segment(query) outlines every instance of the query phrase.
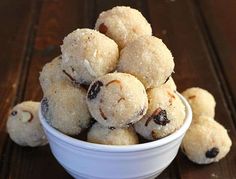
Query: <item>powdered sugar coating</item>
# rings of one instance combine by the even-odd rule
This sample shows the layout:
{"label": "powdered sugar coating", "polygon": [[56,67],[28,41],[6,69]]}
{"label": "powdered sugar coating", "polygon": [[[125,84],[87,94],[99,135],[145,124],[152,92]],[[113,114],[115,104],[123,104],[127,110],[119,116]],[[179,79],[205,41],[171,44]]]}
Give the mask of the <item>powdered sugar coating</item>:
{"label": "powdered sugar coating", "polygon": [[99,32],[103,33],[112,39],[118,44],[120,49],[124,48],[126,44],[134,40],[138,37],[144,35],[152,35],[152,30],[150,25],[142,14],[137,10],[129,7],[122,6],[118,6],[108,10],[101,13],[100,14],[95,25],[95,29],[101,31]]}
{"label": "powdered sugar coating", "polygon": [[199,119],[199,116],[207,116],[211,118],[214,118],[215,113],[215,109],[216,103],[214,97],[211,93],[204,89],[197,87],[191,87],[193,88],[189,88],[182,92],[182,94],[186,99],[189,103],[192,109],[193,115],[193,122],[194,122]]}
{"label": "powdered sugar coating", "polygon": [[91,114],[98,122],[105,126],[110,127],[125,127],[131,123],[137,122],[146,112],[148,105],[148,101],[146,92],[144,87],[140,81],[132,75],[123,73],[110,73],[99,78],[94,81],[90,86],[88,91],[87,100],[88,107]]}
{"label": "powdered sugar coating", "polygon": [[199,116],[200,119],[197,120],[197,122],[193,123],[187,132],[182,142],[182,143],[181,147],[184,154],[192,161],[199,164],[208,164],[213,162],[217,162],[226,156],[229,151],[232,144],[232,143],[227,133],[227,131],[223,126],[213,119],[209,117],[203,116]]}
{"label": "powdered sugar coating", "polygon": [[156,140],[164,137],[174,132],[181,127],[184,121],[185,117],[185,108],[182,102],[178,96],[169,88],[164,87],[166,86],[162,86],[160,87],[151,89],[147,92],[149,100],[149,105],[148,110],[146,114],[141,120],[134,124],[135,129],[137,133],[138,133],[146,139],[151,140]]}
{"label": "powdered sugar coating", "polygon": [[62,55],[62,64],[61,62],[62,69],[66,71],[73,79],[79,83],[84,84],[89,84],[96,78],[114,70],[116,67],[119,55],[118,45],[111,39],[102,34],[97,31],[90,29],[84,29],[78,29],[72,32],[64,38],[63,43],[61,47]]}
{"label": "powdered sugar coating", "polygon": [[54,84],[50,89],[50,92],[49,92],[43,95],[47,99],[48,103],[48,110],[46,114],[45,115],[50,124],[57,129],[62,132],[69,135],[76,135],[80,133],[83,129],[89,127],[90,117],[86,103],[86,90],[80,87],[75,87],[71,84],[57,83],[58,84]]}
{"label": "powdered sugar coating", "polygon": [[11,139],[19,145],[24,146],[28,146],[32,147],[41,146],[47,144],[47,139],[40,122],[38,116],[39,102],[27,101],[26,101],[14,106],[9,115],[7,123],[7,130]]}
{"label": "powdered sugar coating", "polygon": [[163,84],[171,74],[174,68],[174,63],[173,58],[171,53],[162,40],[156,37],[152,36],[142,36],[130,43],[121,51],[120,58],[118,66],[118,71],[131,74],[135,76],[143,83],[146,88],[150,88],[157,87]]}
{"label": "powdered sugar coating", "polygon": [[44,93],[45,93],[50,89],[53,84],[58,83],[70,83],[66,76],[63,72],[61,68],[61,62],[62,58],[63,57],[60,56],[56,57],[50,62],[44,65],[44,66],[41,72],[40,71],[40,75],[39,79],[41,87]]}
{"label": "powdered sugar coating", "polygon": [[97,122],[89,130],[87,138],[88,142],[103,144],[110,145],[127,145],[138,144],[138,137],[133,128],[132,127],[126,128],[120,128],[110,129],[106,127],[103,126]]}

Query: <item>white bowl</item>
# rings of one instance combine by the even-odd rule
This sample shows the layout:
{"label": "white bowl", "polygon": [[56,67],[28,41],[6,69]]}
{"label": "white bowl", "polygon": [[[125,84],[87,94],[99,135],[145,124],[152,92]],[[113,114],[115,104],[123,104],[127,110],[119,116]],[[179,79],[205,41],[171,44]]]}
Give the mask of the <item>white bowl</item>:
{"label": "white bowl", "polygon": [[52,153],[60,164],[64,167],[69,174],[76,178],[82,179],[86,178],[91,179],[145,179],[154,178],[160,174],[172,161],[175,157],[177,153],[182,140],[191,123],[192,117],[192,111],[187,101],[179,94],[178,94],[185,106],[186,110],[186,118],[182,127],[171,135],[156,141],[146,143],[127,146],[118,146],[95,144],[72,138],[62,133],[50,126],[42,115],[41,110],[39,110],[39,114],[40,120],[48,139]]}

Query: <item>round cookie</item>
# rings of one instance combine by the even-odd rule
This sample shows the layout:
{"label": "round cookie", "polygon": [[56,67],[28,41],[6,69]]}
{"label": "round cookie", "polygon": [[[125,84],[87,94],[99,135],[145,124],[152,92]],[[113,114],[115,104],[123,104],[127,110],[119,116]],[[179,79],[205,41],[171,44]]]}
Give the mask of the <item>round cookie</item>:
{"label": "round cookie", "polygon": [[46,93],[54,83],[70,83],[70,81],[66,79],[66,75],[63,72],[61,68],[61,61],[62,57],[60,56],[59,56],[55,58],[50,62],[44,65],[44,66],[40,74],[39,78],[40,84],[44,93]]}
{"label": "round cookie", "polygon": [[171,89],[163,87],[158,87],[160,88],[155,88],[148,90],[147,95],[148,93],[149,102],[148,106],[149,104],[148,110],[146,114],[141,120],[134,124],[135,129],[137,133],[138,133],[146,139],[151,140],[156,140],[164,137],[174,132],[181,127],[184,121],[185,117],[185,108],[181,100]]}
{"label": "round cookie", "polygon": [[215,113],[215,109],[216,103],[214,98],[213,95],[206,90],[202,89],[198,87],[191,87],[193,88],[189,88],[182,92],[182,94],[186,99],[189,103],[192,109],[193,115],[193,121],[197,120],[201,115],[207,116],[211,118],[214,118]]}
{"label": "round cookie", "polygon": [[152,30],[150,25],[145,18],[138,10],[123,6],[118,6],[108,10],[101,13],[100,14],[95,25],[95,29],[106,35],[112,39],[118,44],[120,49],[122,49],[127,43],[132,41],[136,39],[138,37],[144,35],[152,35]]}
{"label": "round cookie", "polygon": [[138,144],[139,140],[137,135],[132,127],[126,128],[108,128],[103,126],[97,122],[97,123],[94,124],[90,129],[87,136],[87,141],[89,142],[101,144],[112,145],[127,145]]}
{"label": "round cookie", "polygon": [[86,101],[86,90],[80,87],[76,88],[73,86],[68,84],[58,83],[51,87],[50,91],[45,95],[41,105],[43,113],[50,125],[51,125],[60,131],[66,134],[71,135],[76,135],[80,133],[82,129],[87,128],[90,122],[90,115],[87,108]]}
{"label": "round cookie", "polygon": [[182,150],[187,157],[192,161],[199,164],[208,164],[213,162],[217,162],[221,159],[226,156],[229,151],[232,144],[232,143],[227,133],[227,131],[224,127],[214,120],[212,118],[204,116],[200,116],[197,123],[193,123],[189,129],[188,130],[182,142],[181,146]]}
{"label": "round cookie", "polygon": [[47,144],[47,139],[45,135],[42,127],[38,117],[39,102],[27,101],[26,101],[14,106],[9,115],[7,123],[7,133],[8,131],[10,137],[13,141],[19,145],[24,146],[28,146],[32,147],[41,146]]}
{"label": "round cookie", "polygon": [[72,80],[78,82],[76,83],[84,84],[88,85],[96,78],[114,70],[116,67],[119,56],[119,52],[118,45],[111,39],[102,34],[97,31],[90,29],[77,29],[65,37],[63,41],[63,45],[61,46],[62,56],[62,61],[61,65],[63,70],[68,74]]}
{"label": "round cookie", "polygon": [[156,37],[152,36],[142,36],[130,43],[121,51],[120,58],[118,65],[118,71],[122,72],[129,73],[135,76],[143,83],[146,88],[151,88],[160,86],[165,83],[167,79],[173,71],[174,67],[174,63],[173,58],[171,53],[162,40]]}
{"label": "round cookie", "polygon": [[144,87],[140,81],[132,75],[123,73],[111,73],[101,77],[97,79],[90,85],[87,96],[87,102],[89,110],[92,116],[100,123],[105,126],[110,127],[125,127],[130,124],[136,122],[141,119],[146,112],[148,107],[148,101],[146,92]]}

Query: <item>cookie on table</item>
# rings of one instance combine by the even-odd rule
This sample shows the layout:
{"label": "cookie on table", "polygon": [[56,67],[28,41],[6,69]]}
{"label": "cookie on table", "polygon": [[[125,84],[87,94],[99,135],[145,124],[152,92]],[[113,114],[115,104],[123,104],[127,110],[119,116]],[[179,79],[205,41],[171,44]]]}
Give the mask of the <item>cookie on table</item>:
{"label": "cookie on table", "polygon": [[92,116],[100,123],[105,126],[110,127],[126,127],[126,126],[136,122],[141,119],[146,112],[148,107],[148,100],[146,92],[144,87],[142,83],[138,79],[133,76],[129,74],[121,73],[111,73],[103,76],[97,79],[90,85],[87,96],[87,102],[89,110]]}
{"label": "cookie on table", "polygon": [[169,135],[174,132],[181,127],[184,121],[185,117],[185,107],[182,102],[180,98],[169,88],[164,87],[160,87],[158,88],[154,88],[147,91],[149,102],[148,106],[148,110],[146,114],[141,120],[134,124],[135,129],[137,133],[138,133],[144,138],[148,140],[156,140],[164,137]]}
{"label": "cookie on table", "polygon": [[32,147],[41,146],[47,144],[47,139],[45,135],[42,127],[38,117],[39,102],[27,101],[25,101],[13,107],[8,117],[7,124],[7,133],[8,131],[10,137],[13,141],[19,145],[24,146],[28,146]]}
{"label": "cookie on table", "polygon": [[156,37],[152,36],[143,36],[138,38],[130,43],[123,49],[121,51],[120,57],[117,70],[121,72],[128,73],[133,75],[137,77],[144,85],[146,89],[151,88],[158,87],[165,83],[168,77],[170,76],[174,69],[174,64],[173,57],[170,51],[162,41],[162,40]]}
{"label": "cookie on table", "polygon": [[217,162],[226,156],[229,151],[232,144],[232,143],[228,135],[227,131],[223,126],[213,119],[209,117],[204,116],[200,116],[196,123],[193,123],[190,127],[185,136],[182,142],[181,147],[184,154],[192,161],[199,164],[208,164],[213,162]]}
{"label": "cookie on table", "polygon": [[72,84],[57,83],[50,88],[50,92],[44,94],[44,98],[41,105],[43,114],[51,126],[66,134],[71,135],[76,135],[80,133],[85,128],[89,127],[90,119],[90,115],[86,103],[86,90],[80,87],[75,88]]}
{"label": "cookie on table", "polygon": [[100,124],[97,121],[90,129],[87,136],[87,141],[93,143],[103,144],[110,145],[127,145],[138,144],[139,141],[136,133],[132,127],[126,128],[111,128],[105,127]]}
{"label": "cookie on table", "polygon": [[198,87],[191,87],[193,88],[189,88],[182,92],[182,94],[186,99],[189,103],[192,109],[193,115],[193,122],[195,122],[201,115],[211,117],[209,118],[214,118],[215,113],[215,109],[216,103],[213,95],[206,90]]}
{"label": "cookie on table", "polygon": [[101,13],[100,14],[95,25],[95,29],[106,35],[112,39],[118,44],[120,49],[124,48],[127,43],[132,41],[136,39],[138,37],[144,35],[152,35],[152,30],[150,25],[142,14],[137,10],[129,7],[122,6],[118,6],[108,10]]}
{"label": "cookie on table", "polygon": [[61,46],[62,56],[62,61],[61,66],[69,78],[78,83],[88,85],[96,78],[114,70],[116,67],[118,61],[119,55],[118,45],[111,39],[102,34],[95,30],[89,29],[83,28],[85,29],[78,29],[74,31],[65,37]]}

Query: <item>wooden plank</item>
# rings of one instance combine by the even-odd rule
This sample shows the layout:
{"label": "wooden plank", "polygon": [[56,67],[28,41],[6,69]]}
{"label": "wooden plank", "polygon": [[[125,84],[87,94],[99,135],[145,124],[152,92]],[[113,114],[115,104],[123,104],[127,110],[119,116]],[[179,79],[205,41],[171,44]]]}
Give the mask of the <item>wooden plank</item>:
{"label": "wooden plank", "polygon": [[83,26],[85,13],[84,10],[84,5],[83,1],[78,1],[72,0],[68,1],[64,0],[60,1],[52,1],[48,0],[43,3],[42,10],[40,16],[37,35],[36,36],[32,59],[27,80],[27,83],[25,91],[25,100],[29,100],[32,99],[37,100],[41,100],[42,96],[42,91],[39,82],[38,77],[39,79],[39,73],[44,65],[55,57],[60,55],[60,46],[64,37],[69,33],[78,28]]}
{"label": "wooden plank", "polygon": [[230,105],[230,109],[236,126],[236,82],[235,84],[236,78],[235,72],[236,70],[235,59],[236,35],[235,36],[236,28],[235,18],[236,16],[236,1],[232,0],[228,0],[227,2],[208,0],[210,1],[197,1],[195,2],[200,12],[203,21],[203,25],[205,29],[205,32],[208,37],[208,42],[212,49],[215,53],[215,65],[219,73],[219,78],[221,78],[222,86],[226,92],[229,91],[225,97],[228,101]]}
{"label": "wooden plank", "polygon": [[4,173],[2,170],[4,170],[3,163],[6,163],[8,159],[6,153],[10,152],[9,145],[6,145],[10,142],[6,131],[6,122],[9,110],[13,105],[21,100],[21,96],[24,86],[25,74],[24,70],[28,64],[28,58],[31,49],[25,48],[31,43],[31,39],[34,34],[34,27],[37,12],[36,1],[23,0],[19,1],[9,0],[2,0],[0,3],[0,20],[2,24],[2,28],[0,28],[0,38],[2,43],[0,45],[1,52],[0,55],[0,97],[1,98],[0,105],[0,117],[1,121],[0,126],[0,156],[1,160],[0,167],[0,177],[1,179]]}
{"label": "wooden plank", "polygon": [[[90,15],[89,9],[93,4],[85,4],[89,1],[66,0],[56,1],[47,0],[44,1],[41,9],[35,42],[31,62],[29,67],[28,76],[24,93],[24,100],[39,100],[42,98],[42,94],[38,79],[41,70],[44,64],[52,60],[56,56],[60,54],[60,46],[64,37],[69,33],[79,27],[82,27],[90,21],[86,20]],[[33,179],[42,178],[71,178],[57,162],[50,151],[49,146],[34,148],[20,147],[14,144],[12,147],[12,151],[8,165],[9,170],[6,177],[15,178],[35,178]]]}
{"label": "wooden plank", "polygon": [[199,86],[208,90],[215,96],[217,102],[216,111],[216,120],[225,126],[229,130],[229,134],[233,142],[233,145],[231,151],[227,157],[218,163],[204,166],[198,166],[187,160],[183,155],[179,154],[177,158],[177,161],[181,176],[181,178],[209,178],[213,177],[224,178],[234,178],[236,175],[232,170],[236,167],[235,160],[236,154],[235,150],[236,134],[232,119],[226,104],[219,79],[214,68],[209,50],[201,30],[201,26],[197,20],[196,11],[192,3],[188,0],[178,1],[168,1],[170,0],[162,1],[148,0],[148,7],[150,11],[150,16],[154,34],[163,39],[163,40],[171,50],[175,58],[175,62],[176,64],[174,78],[176,81],[179,92],[189,87],[195,86]]}

